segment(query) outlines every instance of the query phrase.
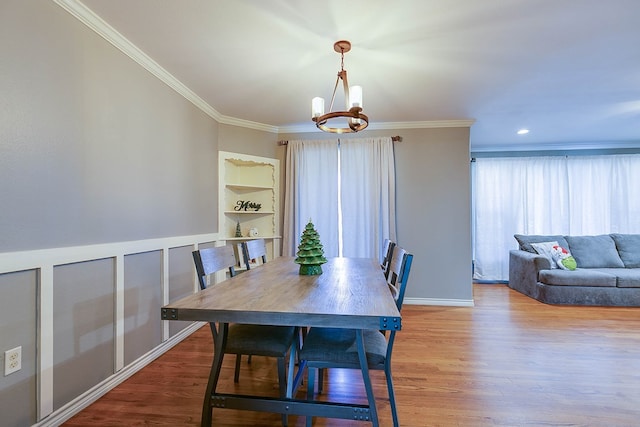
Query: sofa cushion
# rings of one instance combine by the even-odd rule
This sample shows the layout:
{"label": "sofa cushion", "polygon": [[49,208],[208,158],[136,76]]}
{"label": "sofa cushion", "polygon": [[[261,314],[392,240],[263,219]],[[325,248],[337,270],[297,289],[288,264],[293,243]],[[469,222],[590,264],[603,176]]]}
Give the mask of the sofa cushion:
{"label": "sofa cushion", "polygon": [[640,234],[619,234],[615,233],[610,235],[615,243],[620,257],[627,268],[640,268]]}
{"label": "sofa cushion", "polygon": [[539,273],[539,281],[548,285],[569,286],[604,287],[616,287],[616,276],[605,272],[587,269],[581,269],[579,268],[573,271],[560,269],[552,270],[541,270]]}
{"label": "sofa cushion", "polygon": [[624,268],[625,266],[618,254],[615,243],[611,236],[607,235],[599,235],[595,236],[566,236],[566,239],[569,244],[569,248],[579,268]]}
{"label": "sofa cushion", "polygon": [[515,234],[514,237],[517,241],[520,249],[532,253],[537,253],[530,243],[554,242],[553,241],[558,243],[561,247],[567,248],[569,247],[568,243],[565,238],[561,235],[529,235]]}
{"label": "sofa cushion", "polygon": [[617,287],[622,288],[640,288],[640,268],[599,268],[592,271],[597,271],[617,276]]}
{"label": "sofa cushion", "polygon": [[623,288],[640,288],[640,268],[628,268],[623,271],[617,273],[618,275],[617,286]]}

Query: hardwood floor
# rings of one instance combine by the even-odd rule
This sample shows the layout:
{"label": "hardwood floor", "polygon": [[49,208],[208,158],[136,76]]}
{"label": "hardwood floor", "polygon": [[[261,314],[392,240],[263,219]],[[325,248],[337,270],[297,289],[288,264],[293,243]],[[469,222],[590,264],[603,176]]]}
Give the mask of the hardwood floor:
{"label": "hardwood floor", "polygon": [[[640,426],[640,309],[554,306],[542,304],[501,285],[474,285],[475,307],[403,306],[403,331],[398,336],[393,358],[394,380],[401,426]],[[209,327],[204,327],[67,422],[64,426],[199,426],[201,404],[212,357],[212,342]],[[227,357],[218,389],[277,395],[275,362],[257,356],[250,365],[243,361],[239,385],[233,383],[233,358]],[[325,381],[324,398],[366,400],[359,372],[333,369]],[[215,409],[214,426],[281,426],[280,415]],[[392,425],[383,372],[372,372],[381,426]],[[370,423],[315,418],[314,426],[366,426]],[[289,425],[304,426],[304,418],[291,416]]]}

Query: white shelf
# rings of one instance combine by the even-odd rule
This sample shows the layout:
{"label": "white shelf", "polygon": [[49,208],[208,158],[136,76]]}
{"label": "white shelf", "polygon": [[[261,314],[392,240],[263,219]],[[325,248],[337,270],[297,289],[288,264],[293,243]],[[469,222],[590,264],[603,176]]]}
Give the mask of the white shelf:
{"label": "white shelf", "polygon": [[240,237],[228,237],[224,238],[224,240],[229,241],[244,241],[258,239],[264,239],[269,240],[276,239],[280,239],[283,237],[279,236],[262,236],[258,235],[260,236],[250,237],[246,236]]}
{"label": "white shelf", "polygon": [[[235,236],[236,228],[239,224],[242,237],[229,237],[223,239],[232,242],[239,242],[258,238],[265,239],[267,244],[268,259],[280,255],[280,219],[279,212],[280,208],[279,195],[280,173],[280,160],[229,152],[219,151],[219,225],[218,232],[224,236]],[[252,203],[261,206],[260,210],[233,210],[242,203]],[[248,234],[251,228],[257,228],[258,236],[249,238]]]}
{"label": "white shelf", "polygon": [[224,211],[225,214],[238,214],[242,215],[249,214],[269,214],[271,215],[275,213],[274,211],[261,211],[263,210],[257,211],[236,211],[230,210],[232,211]]}
{"label": "white shelf", "polygon": [[226,187],[230,189],[243,190],[273,190],[273,186],[248,185],[240,184],[226,184]]}

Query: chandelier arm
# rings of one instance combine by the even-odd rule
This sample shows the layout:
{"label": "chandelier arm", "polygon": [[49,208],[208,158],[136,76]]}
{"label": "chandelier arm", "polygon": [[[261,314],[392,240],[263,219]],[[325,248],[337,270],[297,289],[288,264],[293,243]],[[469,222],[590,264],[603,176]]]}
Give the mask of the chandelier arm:
{"label": "chandelier arm", "polygon": [[329,113],[333,111],[333,106],[338,85],[341,78],[341,76],[339,72],[338,74],[332,96],[329,109]]}
{"label": "chandelier arm", "polygon": [[341,78],[343,82],[343,87],[345,99],[345,110],[349,110],[350,106],[349,93],[349,87],[347,77],[347,72],[346,70],[342,70],[339,74],[339,78]]}

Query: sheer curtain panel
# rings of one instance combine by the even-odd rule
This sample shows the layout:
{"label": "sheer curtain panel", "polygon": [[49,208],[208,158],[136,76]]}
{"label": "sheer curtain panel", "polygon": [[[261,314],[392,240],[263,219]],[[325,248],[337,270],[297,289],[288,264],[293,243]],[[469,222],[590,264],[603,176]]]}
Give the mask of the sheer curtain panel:
{"label": "sheer curtain panel", "polygon": [[300,237],[305,226],[309,220],[313,222],[320,236],[326,257],[337,257],[339,252],[338,227],[338,141],[316,140],[318,141],[288,141],[286,162],[283,252],[283,256],[295,256]]}
{"label": "sheer curtain panel", "polygon": [[388,137],[382,138],[352,139],[340,139],[340,148],[341,206],[343,235],[342,254],[348,257],[380,257],[381,246],[385,237],[396,242],[395,223],[395,196],[395,172],[392,140]]}

